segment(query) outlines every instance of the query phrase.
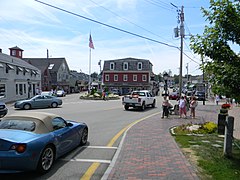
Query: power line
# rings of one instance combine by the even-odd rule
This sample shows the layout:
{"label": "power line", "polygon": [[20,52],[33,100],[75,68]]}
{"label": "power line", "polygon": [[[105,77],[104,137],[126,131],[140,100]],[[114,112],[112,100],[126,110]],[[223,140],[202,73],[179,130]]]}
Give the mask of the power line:
{"label": "power line", "polygon": [[159,2],[160,1],[149,0],[145,0],[145,1],[158,7],[160,7],[167,10],[172,11],[174,11],[169,4],[166,3],[161,1]]}
{"label": "power line", "polygon": [[90,1],[96,5],[111,13],[120,18],[130,23],[131,24],[132,24],[141,29],[152,34],[165,40],[167,40],[157,34],[152,32],[145,28],[140,26],[133,22],[132,22],[129,20],[120,16],[116,13],[103,6],[98,4],[94,1],[92,0],[88,0]]}
{"label": "power line", "polygon": [[109,25],[105,23],[100,22],[90,18],[77,14],[63,9],[49,4],[38,0],[35,0],[35,1],[45,5],[59,10],[75,16],[91,21],[113,29],[129,34],[130,34],[137,37],[148,40],[154,42],[170,47],[174,48],[179,49],[178,47],[171,45],[170,45],[166,43],[155,40],[141,35],[139,35],[135,33],[129,32],[129,31],[118,28],[111,25]]}
{"label": "power line", "polygon": [[[35,0],[35,1],[45,5],[59,10],[75,16],[91,21],[113,29],[129,34],[140,38],[148,40],[154,42],[164,45],[169,47],[178,49],[180,52],[180,48],[176,46],[171,45],[160,41],[149,38],[135,33],[130,32],[126,30],[121,29],[117,27],[115,27],[111,25],[109,25],[105,23],[100,22],[90,18],[77,14],[63,9],[49,4],[38,0]],[[187,55],[187,54],[183,52],[183,54],[191,60],[195,62],[196,64],[197,62]]]}

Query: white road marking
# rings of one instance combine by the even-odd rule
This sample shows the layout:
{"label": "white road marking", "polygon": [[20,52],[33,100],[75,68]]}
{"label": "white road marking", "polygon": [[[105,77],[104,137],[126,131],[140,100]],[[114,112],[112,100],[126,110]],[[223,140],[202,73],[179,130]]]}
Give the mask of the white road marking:
{"label": "white road marking", "polygon": [[119,147],[114,147],[100,146],[81,146],[84,148],[90,148],[103,149],[116,149]]}

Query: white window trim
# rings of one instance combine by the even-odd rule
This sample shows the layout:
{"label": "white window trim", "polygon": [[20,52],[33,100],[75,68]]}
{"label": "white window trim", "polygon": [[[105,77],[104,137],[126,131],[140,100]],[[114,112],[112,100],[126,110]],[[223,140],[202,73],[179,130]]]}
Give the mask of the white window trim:
{"label": "white window trim", "polygon": [[109,75],[107,75],[109,74],[105,75],[105,81],[109,81]]}
{"label": "white window trim", "polygon": [[118,75],[114,75],[114,81],[118,81]]}
{"label": "white window trim", "polygon": [[133,77],[133,81],[137,81],[137,75],[134,74]]}
{"label": "white window trim", "polygon": [[142,81],[147,81],[147,75],[142,75]]}
{"label": "white window trim", "polygon": [[[142,70],[142,66],[143,66],[142,62],[138,62],[137,67],[138,70]],[[139,66],[141,63],[141,68],[139,68]]]}
{"label": "white window trim", "polygon": [[[124,62],[123,65],[123,70],[128,70],[128,62]],[[125,67],[126,64],[126,69]]]}
{"label": "white window trim", "polygon": [[128,81],[128,76],[129,75],[125,74],[123,76],[123,81]]}
{"label": "white window trim", "polygon": [[115,66],[114,62],[110,62],[110,70],[114,70],[115,68]]}

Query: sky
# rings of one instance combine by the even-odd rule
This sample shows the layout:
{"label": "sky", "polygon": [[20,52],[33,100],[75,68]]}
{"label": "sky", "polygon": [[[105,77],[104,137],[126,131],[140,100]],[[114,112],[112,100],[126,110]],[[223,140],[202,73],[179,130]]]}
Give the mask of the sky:
{"label": "sky", "polygon": [[[149,60],[153,65],[153,73],[158,74],[169,70],[174,74],[179,75],[180,59],[180,38],[174,36],[174,31],[173,29],[180,26],[178,19],[178,11],[183,5],[184,18],[185,36],[183,46],[184,53],[183,58],[183,66],[182,70],[183,74],[199,75],[203,73],[199,68],[201,61],[198,55],[194,54],[190,49],[189,42],[190,34],[194,35],[203,33],[204,27],[207,23],[200,9],[202,7],[209,8],[209,0],[107,0],[40,0],[50,5],[46,5],[34,0],[0,0],[0,47],[5,54],[9,54],[9,48],[16,46],[24,50],[23,55],[24,58],[43,58],[47,57],[47,49],[49,52],[49,57],[54,58],[65,57],[69,66],[70,70],[74,70],[88,74],[95,72],[100,73],[99,61],[101,60],[101,67],[102,69],[104,60],[109,60],[125,58],[129,57]],[[94,49],[89,49],[89,36],[91,32]]]}

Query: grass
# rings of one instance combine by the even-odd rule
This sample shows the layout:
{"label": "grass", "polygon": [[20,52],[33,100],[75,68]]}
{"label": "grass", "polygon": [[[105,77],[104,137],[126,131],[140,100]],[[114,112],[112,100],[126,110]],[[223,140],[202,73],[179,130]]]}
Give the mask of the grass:
{"label": "grass", "polygon": [[[240,149],[235,145],[233,145],[232,156],[230,157],[225,157],[223,151],[224,141],[224,137],[219,137],[216,133],[199,135],[189,135],[189,131],[184,130],[184,128],[177,128],[173,131],[175,132],[174,136],[176,141],[179,145],[183,152],[192,164],[195,165],[198,170],[198,174],[200,178],[206,180],[210,179],[217,180],[240,180]],[[234,140],[234,143],[240,145],[240,140]]]}

